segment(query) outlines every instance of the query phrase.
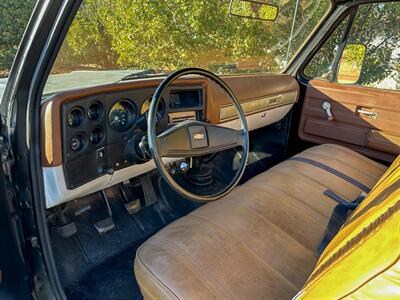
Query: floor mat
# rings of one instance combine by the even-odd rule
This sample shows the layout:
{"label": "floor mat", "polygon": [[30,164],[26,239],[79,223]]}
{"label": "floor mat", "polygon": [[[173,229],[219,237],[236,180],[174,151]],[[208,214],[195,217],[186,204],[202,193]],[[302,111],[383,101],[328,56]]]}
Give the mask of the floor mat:
{"label": "floor mat", "polygon": [[128,299],[137,300],[142,298],[139,288],[134,277],[133,267],[134,255],[140,243],[138,243],[119,255],[110,259],[83,276],[79,283],[75,285],[74,284],[66,288],[66,293],[69,300],[91,300],[108,299],[119,300]]}
{"label": "floor mat", "polygon": [[[80,199],[78,209],[71,204],[68,214],[68,222],[74,222],[78,232],[71,237],[63,238],[59,232],[59,224],[54,224],[49,227],[56,262],[60,279],[64,286],[64,290],[68,299],[80,300],[103,299],[142,299],[141,293],[134,277],[133,264],[137,248],[148,238],[165,226],[181,216],[170,208],[168,204],[163,201],[158,201],[154,204],[143,208],[134,215],[129,215],[122,202],[118,197],[118,194],[109,191],[108,195],[115,225],[113,230],[103,235],[99,235],[92,224],[104,217],[104,205],[102,198],[95,194],[84,199]],[[85,211],[77,215],[77,211]],[[91,209],[82,209],[89,206]]]}

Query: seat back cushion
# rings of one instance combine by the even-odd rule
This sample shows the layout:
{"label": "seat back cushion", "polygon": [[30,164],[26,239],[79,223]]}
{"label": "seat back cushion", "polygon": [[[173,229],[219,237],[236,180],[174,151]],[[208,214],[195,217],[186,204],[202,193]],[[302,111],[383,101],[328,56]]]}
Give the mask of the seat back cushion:
{"label": "seat back cushion", "polygon": [[374,187],[365,199],[354,212],[323,252],[314,270],[302,290],[296,295],[295,299],[379,299],[383,297],[389,299],[400,298],[400,264],[399,260],[400,254],[400,155]]}

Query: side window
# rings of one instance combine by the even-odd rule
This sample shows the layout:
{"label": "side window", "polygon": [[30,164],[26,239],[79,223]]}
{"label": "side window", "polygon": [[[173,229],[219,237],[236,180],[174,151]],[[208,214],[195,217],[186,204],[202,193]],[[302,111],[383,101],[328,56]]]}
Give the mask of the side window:
{"label": "side window", "polygon": [[351,84],[384,89],[400,90],[400,2],[391,2],[360,5],[357,9],[341,22],[335,31],[316,54],[304,70],[304,74],[310,78],[345,84]]}
{"label": "side window", "polygon": [[345,33],[345,30],[349,21],[349,17],[346,17],[340,24],[329,38],[316,54],[307,66],[304,71],[305,75],[310,78],[329,81],[333,81],[333,68],[335,57],[337,56],[338,50]]}

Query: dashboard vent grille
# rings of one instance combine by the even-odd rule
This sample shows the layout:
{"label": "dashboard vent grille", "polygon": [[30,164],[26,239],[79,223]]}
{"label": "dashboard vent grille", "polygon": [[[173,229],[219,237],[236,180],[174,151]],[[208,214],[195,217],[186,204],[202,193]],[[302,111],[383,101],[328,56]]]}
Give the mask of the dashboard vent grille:
{"label": "dashboard vent grille", "polygon": [[168,118],[169,116],[169,123],[172,124],[176,124],[186,120],[196,120],[196,112],[194,111],[187,111],[183,112],[175,112],[169,113]]}

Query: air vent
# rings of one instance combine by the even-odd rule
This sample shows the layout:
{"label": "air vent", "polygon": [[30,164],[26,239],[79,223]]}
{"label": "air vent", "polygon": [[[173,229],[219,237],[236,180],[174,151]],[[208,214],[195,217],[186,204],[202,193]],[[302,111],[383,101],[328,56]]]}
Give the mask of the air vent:
{"label": "air vent", "polygon": [[183,112],[172,112],[168,114],[169,122],[171,124],[176,124],[186,120],[196,120],[196,112],[194,111],[187,111]]}

